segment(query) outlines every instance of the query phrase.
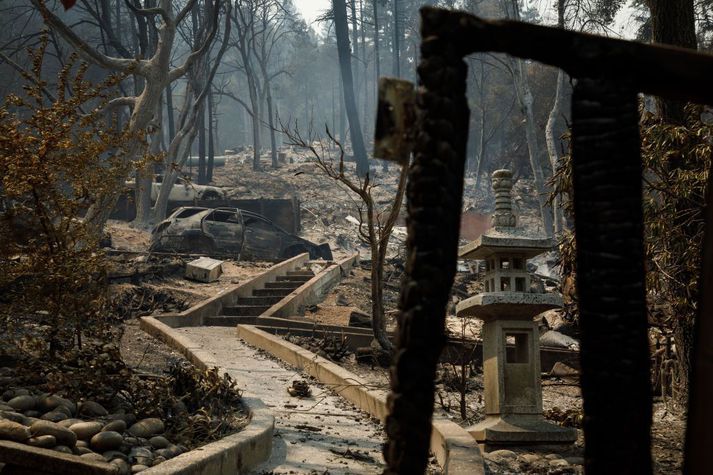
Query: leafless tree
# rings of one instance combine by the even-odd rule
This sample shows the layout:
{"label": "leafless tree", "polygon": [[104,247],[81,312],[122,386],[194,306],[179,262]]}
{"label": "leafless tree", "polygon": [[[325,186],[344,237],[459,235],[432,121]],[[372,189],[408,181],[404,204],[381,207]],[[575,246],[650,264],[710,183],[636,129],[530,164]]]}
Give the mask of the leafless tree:
{"label": "leafless tree", "polygon": [[338,151],[338,158],[334,159],[325,143],[311,132],[306,139],[295,125],[292,130],[283,126],[282,129],[290,144],[309,150],[318,168],[329,177],[345,186],[361,200],[358,208],[359,214],[359,238],[370,247],[371,261],[372,328],[374,337],[384,351],[393,351],[393,346],[387,335],[383,298],[383,281],[384,267],[389,240],[400,211],[406,187],[407,166],[402,167],[393,201],[383,209],[378,209],[373,194],[374,187],[378,185],[368,173],[362,178],[357,174],[351,174],[345,169],[343,144],[327,129],[328,143],[334,144]]}

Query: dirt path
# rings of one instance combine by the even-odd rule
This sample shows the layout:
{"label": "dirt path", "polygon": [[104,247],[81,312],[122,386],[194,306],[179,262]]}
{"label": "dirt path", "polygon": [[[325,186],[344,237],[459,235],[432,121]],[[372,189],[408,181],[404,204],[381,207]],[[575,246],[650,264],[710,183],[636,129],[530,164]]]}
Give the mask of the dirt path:
{"label": "dirt path", "polygon": [[[247,345],[236,337],[234,328],[207,327],[177,328],[182,334],[207,351],[223,364],[222,369],[234,378],[247,396],[260,398],[274,412],[276,419],[276,427],[271,458],[252,473],[257,474],[363,474],[380,473],[384,466],[381,447],[384,436],[381,425],[367,414],[358,410],[331,390],[263,352]],[[288,395],[287,388],[295,380],[308,380],[312,393],[310,397],[301,399]]]}

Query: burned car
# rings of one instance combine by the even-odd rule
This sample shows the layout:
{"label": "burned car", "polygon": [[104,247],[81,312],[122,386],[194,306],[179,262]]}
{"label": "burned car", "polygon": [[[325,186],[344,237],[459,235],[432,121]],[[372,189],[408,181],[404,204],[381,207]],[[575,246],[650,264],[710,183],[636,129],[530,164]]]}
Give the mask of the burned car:
{"label": "burned car", "polygon": [[165,220],[158,224],[152,231],[150,251],[160,251],[198,253],[210,255],[229,255],[241,260],[273,260],[289,258],[305,252],[309,253],[311,259],[319,259],[332,260],[332,254],[328,243],[318,245],[289,233],[259,214],[235,208],[180,207]]}

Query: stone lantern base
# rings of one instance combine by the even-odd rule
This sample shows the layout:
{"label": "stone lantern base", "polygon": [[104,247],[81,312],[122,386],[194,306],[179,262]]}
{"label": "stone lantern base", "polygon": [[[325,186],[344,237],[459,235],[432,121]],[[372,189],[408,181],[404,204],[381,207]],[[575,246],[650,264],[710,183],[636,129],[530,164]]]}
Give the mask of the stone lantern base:
{"label": "stone lantern base", "polygon": [[512,414],[505,416],[488,416],[486,420],[471,427],[466,430],[481,444],[487,449],[511,445],[533,445],[538,444],[553,445],[570,444],[576,441],[577,435],[576,429],[562,427],[547,421],[540,415],[517,415]]}

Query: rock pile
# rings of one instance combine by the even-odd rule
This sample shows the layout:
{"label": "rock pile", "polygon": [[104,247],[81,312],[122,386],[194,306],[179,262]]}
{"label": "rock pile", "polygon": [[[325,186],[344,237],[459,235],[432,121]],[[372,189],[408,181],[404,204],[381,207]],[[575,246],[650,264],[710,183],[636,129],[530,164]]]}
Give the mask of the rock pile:
{"label": "rock pile", "polygon": [[188,450],[185,446],[172,444],[164,435],[165,425],[161,419],[149,418],[138,420],[133,414],[122,411],[111,413],[96,401],[75,402],[55,395],[41,394],[36,396],[25,389],[12,389],[4,392],[0,399],[0,439],[24,443],[31,446],[49,449],[90,459],[109,462],[118,466],[121,473],[138,473]]}
{"label": "rock pile", "polygon": [[579,474],[583,473],[583,465],[584,461],[582,457],[574,454],[568,455],[558,454],[552,453],[548,454],[523,452],[519,453],[509,450],[497,450],[483,453],[484,460],[488,468],[488,472],[495,474],[528,473],[546,473],[551,475],[560,474]]}

